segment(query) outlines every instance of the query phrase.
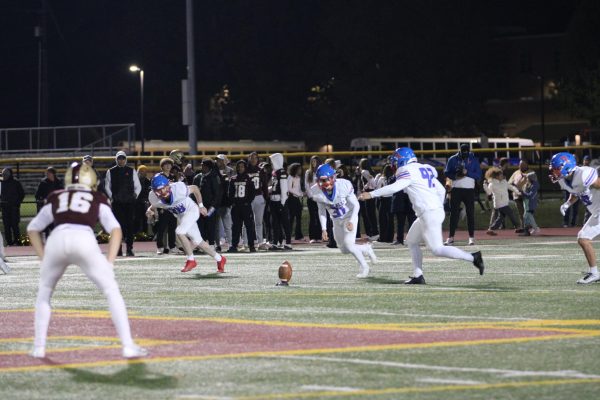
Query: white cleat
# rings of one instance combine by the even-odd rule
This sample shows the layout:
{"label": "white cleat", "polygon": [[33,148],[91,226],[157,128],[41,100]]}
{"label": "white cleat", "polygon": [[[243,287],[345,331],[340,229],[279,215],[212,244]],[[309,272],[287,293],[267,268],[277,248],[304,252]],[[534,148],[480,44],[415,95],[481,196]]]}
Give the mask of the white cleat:
{"label": "white cleat", "polygon": [[33,350],[30,353],[31,356],[35,358],[45,358],[45,347],[43,346],[34,346]]}
{"label": "white cleat", "polygon": [[362,279],[367,278],[369,274],[369,267],[367,266],[360,268],[360,273],[356,275],[357,278]]}
{"label": "white cleat", "polygon": [[587,273],[585,276],[577,281],[577,284],[589,284],[595,282],[600,281],[600,274],[596,273],[596,274],[591,273]]}
{"label": "white cleat", "polygon": [[4,260],[0,260],[0,270],[2,270],[4,274],[7,274],[11,272],[11,268],[6,264]]}
{"label": "white cleat", "polygon": [[149,353],[147,349],[140,347],[136,345],[134,345],[130,347],[123,347],[123,349],[122,354],[124,358],[128,358],[128,359],[145,357],[149,355]]}
{"label": "white cleat", "polygon": [[469,238],[468,241],[468,245],[475,245],[475,243],[474,238]]}

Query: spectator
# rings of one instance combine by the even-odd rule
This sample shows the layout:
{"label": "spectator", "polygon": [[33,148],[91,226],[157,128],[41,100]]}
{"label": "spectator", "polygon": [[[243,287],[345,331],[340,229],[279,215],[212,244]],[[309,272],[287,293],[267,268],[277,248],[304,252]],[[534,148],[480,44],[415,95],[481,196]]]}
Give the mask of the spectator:
{"label": "spectator", "polygon": [[268,196],[268,178],[260,167],[258,154],[256,152],[252,152],[248,157],[247,168],[247,172],[254,185],[254,198],[252,201],[251,205],[254,217],[256,241],[259,247],[263,245],[264,238],[263,231],[263,222],[267,196]]}
{"label": "spectator", "polygon": [[217,251],[221,251],[221,245],[220,247],[221,238],[225,238],[229,246],[232,242],[232,218],[231,211],[232,205],[227,193],[230,178],[235,175],[235,171],[230,167],[228,165],[229,161],[223,153],[216,156],[216,163],[219,174],[221,186],[221,196],[218,204],[215,225],[216,232],[215,233],[216,247]]}
{"label": "spectator", "polygon": [[2,176],[3,180],[0,183],[0,207],[2,211],[2,216],[4,228],[4,232],[6,244],[10,246],[19,244],[20,232],[20,208],[25,196],[23,186],[18,180],[14,178],[12,169],[8,167],[2,170]]}
{"label": "spectator", "polygon": [[[360,207],[366,234],[370,240],[377,240],[379,235],[376,214],[376,203],[374,199],[370,199],[362,202]],[[359,194],[365,192],[372,192],[375,188],[375,183],[374,174],[369,164],[369,160],[365,158],[360,160],[358,170],[359,177],[358,182],[358,190]]]}
{"label": "spectator", "polygon": [[101,176],[100,174],[94,166],[94,160],[92,156],[90,155],[84,155],[82,159],[82,163],[87,165],[91,167],[96,175],[97,179],[97,188],[96,190],[105,194],[104,185],[104,181]]}
{"label": "spectator", "polygon": [[136,200],[135,207],[134,228],[134,232],[139,232],[148,233],[148,221],[145,214],[147,209],[150,205],[148,200],[148,196],[150,191],[150,180],[147,176],[148,172],[148,168],[144,165],[140,165],[137,169],[138,177],[141,186],[141,190]]}
{"label": "spectator", "polygon": [[516,232],[518,233],[522,233],[525,231],[524,227],[524,223],[523,219],[525,214],[524,200],[521,194],[524,186],[527,182],[526,176],[529,169],[529,165],[527,159],[521,159],[519,165],[519,169],[514,172],[508,180],[508,184],[514,186],[519,192],[513,192],[513,199],[517,207],[519,218],[520,225]]}
{"label": "spectator", "polygon": [[287,173],[284,167],[284,161],[282,153],[275,153],[270,156],[273,172],[272,174],[270,200],[269,205],[270,209],[273,233],[273,243],[272,250],[292,250],[291,243],[291,230],[288,210],[286,205],[288,196],[288,188]]}
{"label": "spectator", "polygon": [[487,193],[492,195],[494,209],[498,210],[498,216],[489,227],[486,233],[493,236],[498,234],[494,231],[499,228],[502,221],[502,216],[508,216],[513,224],[516,230],[519,223],[514,214],[509,204],[508,190],[510,190],[514,193],[519,190],[513,186],[508,184],[502,171],[499,168],[493,167],[486,170],[486,178],[489,183],[485,189]]}
{"label": "spectator", "polygon": [[218,169],[213,161],[209,158],[204,158],[201,163],[202,173],[195,176],[193,184],[199,187],[203,203],[207,210],[207,214],[200,217],[198,221],[200,231],[203,237],[211,246],[215,246],[216,222],[216,218],[215,211],[221,201],[222,193],[221,180]]}
{"label": "spectator", "polygon": [[[177,251],[176,244],[176,238],[177,218],[174,214],[163,208],[158,208],[154,217],[158,219],[155,224],[156,234],[157,254],[166,254]],[[160,166],[161,170],[159,174],[167,178],[172,183],[176,183],[176,177],[172,173],[172,168],[174,164],[173,160],[170,158],[163,158],[160,162]]]}
{"label": "spectator", "polygon": [[250,252],[256,252],[255,244],[255,235],[254,216],[251,204],[255,197],[254,193],[255,187],[254,183],[248,175],[246,171],[246,161],[241,160],[236,163],[236,170],[237,174],[231,177],[228,188],[228,196],[232,203],[231,213],[233,222],[231,247],[227,252],[232,253],[237,252],[242,228],[242,224],[246,227],[247,235],[247,242]]}
{"label": "spectator", "polygon": [[392,225],[395,217],[397,225],[396,236],[396,240],[391,244],[396,245],[404,245],[405,222],[408,221],[408,230],[416,219],[416,215],[407,193],[403,190],[394,193],[392,198],[391,207],[392,216],[391,221]]}
{"label": "spectator", "polygon": [[[382,196],[376,199],[378,208],[379,228],[380,235],[378,241],[381,242],[392,243],[394,234],[393,220],[391,217],[391,205],[393,194],[390,195]],[[376,183],[376,189],[378,189],[394,182],[394,173],[391,164],[386,164],[383,168],[382,172],[379,176],[379,178]]]}
{"label": "spectator", "polygon": [[[105,191],[107,195],[112,202],[112,207],[116,218],[122,228],[126,244],[126,255],[133,258],[134,225],[135,203],[138,196],[141,191],[141,187],[138,175],[135,170],[127,165],[127,157],[125,151],[118,151],[115,157],[116,161],[116,165],[109,169],[106,174],[105,181]],[[119,248],[118,256],[122,256],[122,249]]]}
{"label": "spectator", "polygon": [[185,181],[184,168],[184,164],[186,161],[185,156],[183,152],[177,149],[170,151],[169,158],[173,159],[173,165],[171,173],[175,176],[175,182]]}
{"label": "spectator", "polygon": [[263,219],[263,227],[264,225],[263,233],[265,240],[264,247],[262,243],[260,246],[268,250],[272,248],[273,238],[273,228],[271,220],[270,196],[272,188],[272,176],[273,170],[269,159],[269,162],[263,162],[259,164],[259,167],[264,174],[267,180],[267,188],[268,192],[265,198],[266,202]]}
{"label": "spectator", "polygon": [[300,240],[304,239],[302,231],[302,217],[303,203],[302,201],[304,193],[302,189],[302,166],[298,163],[292,163],[288,168],[288,190],[289,196],[287,202],[287,206],[290,216],[290,227],[294,229],[294,221],[295,223],[294,236],[295,240]]}
{"label": "spectator", "polygon": [[451,186],[446,184],[447,191],[450,191],[450,217],[449,236],[444,245],[452,245],[454,242],[454,237],[460,216],[461,204],[465,207],[469,237],[468,245],[474,245],[474,233],[475,229],[474,212],[475,190],[475,182],[481,179],[482,173],[479,161],[470,150],[469,144],[462,144],[458,153],[449,158],[444,173],[452,182]]}
{"label": "spectator", "polygon": [[[57,176],[55,168],[51,166],[48,166],[45,173],[45,178],[41,180],[36,191],[35,195],[37,211],[38,213],[42,207],[43,207],[49,194],[55,190],[59,190],[63,188],[63,183]],[[53,228],[53,224],[49,224],[44,231],[46,238],[50,233]]]}
{"label": "spectator", "polygon": [[533,171],[526,174],[527,182],[523,187],[522,194],[524,204],[525,212],[523,219],[524,219],[524,232],[518,235],[522,236],[539,235],[540,229],[537,224],[534,216],[538,201],[538,197],[539,183],[536,175]]}
{"label": "spectator", "polygon": [[312,186],[316,184],[316,171],[321,163],[318,156],[311,156],[309,167],[305,172],[305,177],[304,177],[307,196],[307,205],[309,217],[309,221],[308,226],[310,243],[320,242],[321,238],[321,231],[318,212],[318,205],[312,198]]}

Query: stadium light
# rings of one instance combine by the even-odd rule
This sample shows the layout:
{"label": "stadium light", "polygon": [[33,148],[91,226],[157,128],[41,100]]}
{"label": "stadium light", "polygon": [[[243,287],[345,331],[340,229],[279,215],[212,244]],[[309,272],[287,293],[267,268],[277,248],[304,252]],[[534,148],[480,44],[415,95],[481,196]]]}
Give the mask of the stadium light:
{"label": "stadium light", "polygon": [[143,154],[145,150],[144,129],[144,72],[141,68],[136,65],[131,65],[128,70],[134,73],[139,72],[140,80],[140,127],[141,149],[141,153]]}

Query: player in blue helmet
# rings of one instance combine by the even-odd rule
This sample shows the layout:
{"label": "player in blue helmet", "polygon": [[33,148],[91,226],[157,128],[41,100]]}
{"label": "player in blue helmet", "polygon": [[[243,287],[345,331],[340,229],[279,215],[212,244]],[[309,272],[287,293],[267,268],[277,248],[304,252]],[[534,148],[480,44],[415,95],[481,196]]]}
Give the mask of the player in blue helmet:
{"label": "player in blue helmet", "polygon": [[393,163],[397,168],[399,168],[413,162],[417,162],[418,160],[413,150],[407,147],[402,147],[397,149],[396,149],[392,157]]}
{"label": "player in blue helmet", "polygon": [[568,200],[560,208],[560,212],[564,216],[569,208],[579,199],[584,204],[591,215],[577,235],[578,243],[582,249],[588,263],[589,270],[582,278],[577,281],[578,284],[589,284],[600,280],[600,274],[597,267],[596,256],[592,240],[600,234],[600,180],[597,169],[587,166],[577,166],[575,158],[571,153],[561,152],[553,156],[550,163],[551,179],[560,185],[561,189],[570,193]]}
{"label": "player in blue helmet", "polygon": [[336,180],[336,171],[328,164],[323,164],[316,169],[317,184],[310,188],[312,199],[317,203],[320,224],[322,229],[322,241],[328,241],[326,212],[328,212],[333,223],[333,233],[337,244],[343,254],[351,253],[359,264],[360,268],[357,278],[366,278],[369,273],[369,266],[366,261],[365,255],[369,256],[372,262],[376,262],[376,256],[370,244],[359,245],[355,243],[358,220],[358,215],[360,207],[351,182],[345,179]]}
{"label": "player in blue helmet", "polygon": [[159,198],[163,199],[168,198],[171,192],[170,184],[169,180],[166,176],[161,173],[157,173],[151,180],[151,186],[152,190]]}
{"label": "player in blue helmet", "polygon": [[552,157],[550,165],[550,178],[554,184],[561,179],[568,177],[574,170],[577,165],[574,155],[566,152],[559,152]]}
{"label": "player in blue helmet", "polygon": [[[146,213],[147,217],[153,217],[156,213],[158,208],[166,209],[177,217],[177,227],[175,232],[181,243],[187,258],[185,265],[181,272],[189,272],[197,266],[193,253],[194,248],[199,247],[203,252],[212,257],[217,263],[217,272],[224,272],[226,258],[217,253],[211,246],[204,241],[199,230],[197,222],[200,216],[207,216],[207,211],[202,202],[202,197],[199,188],[195,185],[187,185],[182,182],[176,182],[172,183],[163,175],[159,173],[154,176],[151,182],[152,191],[147,198],[151,204]],[[196,200],[195,202],[189,195],[192,194]]]}
{"label": "player in blue helmet", "polygon": [[400,148],[394,152],[394,157],[398,166],[396,173],[396,181],[391,184],[370,192],[360,193],[359,200],[365,200],[390,195],[402,190],[407,193],[418,218],[412,224],[406,237],[406,242],[410,250],[413,266],[414,275],[404,283],[409,284],[425,284],[423,273],[423,253],[420,245],[423,240],[434,255],[448,258],[465,260],[473,263],[482,276],[484,272],[484,264],[480,251],[471,254],[451,246],[444,246],[442,238],[442,226],[445,216],[443,205],[445,190],[437,178],[438,176],[436,169],[428,165],[418,163],[413,151],[409,148]]}

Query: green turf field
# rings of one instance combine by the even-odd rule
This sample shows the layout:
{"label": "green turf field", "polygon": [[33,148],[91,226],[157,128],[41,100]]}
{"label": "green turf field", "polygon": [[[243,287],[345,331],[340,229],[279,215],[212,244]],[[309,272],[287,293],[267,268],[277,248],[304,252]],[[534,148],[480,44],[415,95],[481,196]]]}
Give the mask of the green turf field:
{"label": "green turf field", "polygon": [[[308,247],[289,253],[236,254],[229,257],[226,274],[213,274],[214,262],[199,255],[200,267],[187,275],[180,273],[183,256],[156,256],[150,253],[117,261],[116,273],[130,313],[134,335],[152,353],[149,358],[127,363],[113,353],[118,346],[113,334],[84,334],[100,323],[112,328],[103,297],[77,268],[69,268],[53,297],[54,314],[49,333],[48,356],[53,362],[30,361],[27,356],[33,334],[32,319],[39,265],[33,257],[11,257],[12,274],[0,276],[0,399],[264,399],[287,398],[446,399],[594,399],[600,391],[600,283],[582,287],[574,284],[586,268],[582,253],[573,238],[553,239],[533,237],[524,240],[480,241],[487,272],[481,277],[471,263],[437,258],[425,251],[424,268],[428,286],[401,285],[412,271],[407,248],[386,246],[375,248],[380,261],[371,268],[371,277],[362,281],[355,278],[358,269],[353,259],[334,250]],[[112,352],[93,361],[56,362],[76,351],[92,351],[98,347]],[[275,287],[278,265],[286,258],[294,265],[291,287]],[[24,316],[22,332],[14,329],[16,315]],[[153,329],[141,329],[142,322]]]}

